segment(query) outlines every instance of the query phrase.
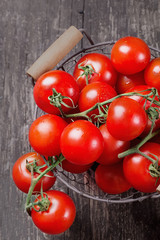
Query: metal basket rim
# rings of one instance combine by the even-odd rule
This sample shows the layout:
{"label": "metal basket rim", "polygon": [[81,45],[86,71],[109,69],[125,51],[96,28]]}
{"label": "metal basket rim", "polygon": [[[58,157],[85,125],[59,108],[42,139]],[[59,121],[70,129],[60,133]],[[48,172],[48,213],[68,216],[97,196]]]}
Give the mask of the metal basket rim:
{"label": "metal basket rim", "polygon": [[[57,171],[56,176],[58,179],[59,180],[70,189],[75,192],[84,197],[94,200],[109,203],[126,203],[139,201],[140,202],[146,199],[151,198],[153,199],[158,198],[160,197],[160,194],[156,192],[147,194],[146,195],[135,198],[130,198],[130,197],[122,199],[116,199],[118,200],[112,199],[106,199],[102,197],[94,196],[88,194],[81,191],[74,186],[68,183],[62,178],[58,172]],[[107,45],[112,45],[117,41],[106,41],[108,42],[103,42],[95,44],[93,44],[90,46],[85,47],[73,54],[65,60],[58,66],[55,68],[58,70],[60,69],[65,70],[63,66],[70,60],[82,53],[84,53],[88,50]],[[160,53],[160,49],[150,46],[149,47],[150,49],[159,53]],[[38,106],[36,106],[35,112],[35,116],[38,114],[36,114],[38,107]]]}

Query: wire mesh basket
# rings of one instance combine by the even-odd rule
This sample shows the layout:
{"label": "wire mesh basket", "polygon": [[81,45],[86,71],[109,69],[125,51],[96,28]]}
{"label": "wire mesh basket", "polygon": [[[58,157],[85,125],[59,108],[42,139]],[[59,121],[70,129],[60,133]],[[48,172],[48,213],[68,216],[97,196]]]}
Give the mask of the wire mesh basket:
{"label": "wire mesh basket", "polygon": [[[69,188],[81,195],[88,198],[104,202],[113,203],[126,203],[130,202],[141,201],[148,198],[159,198],[160,194],[156,192],[148,194],[140,192],[132,188],[125,193],[113,195],[105,193],[99,189],[95,181],[95,177],[94,176],[95,172],[94,167],[90,169],[84,173],[80,174],[76,174],[70,173],[64,170],[59,166],[57,168],[56,175],[59,180]],[[112,47],[115,42],[116,41],[112,41],[95,44],[93,42],[85,32],[85,34],[87,37],[91,44],[92,45],[82,49],[68,58],[56,67],[56,68],[67,72],[72,74],[74,69],[75,65],[80,58],[84,55],[91,52],[96,52],[104,54],[109,57],[111,52]],[[152,47],[150,47],[152,59],[160,56],[160,50]],[[36,118],[44,113],[37,107],[36,110]]]}

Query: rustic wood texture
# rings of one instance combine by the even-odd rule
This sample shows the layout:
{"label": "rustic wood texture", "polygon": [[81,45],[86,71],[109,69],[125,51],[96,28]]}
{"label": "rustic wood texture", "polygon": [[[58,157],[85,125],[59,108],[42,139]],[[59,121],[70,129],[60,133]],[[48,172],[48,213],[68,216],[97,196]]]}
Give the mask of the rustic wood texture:
{"label": "rustic wood texture", "polygon": [[[30,1],[20,0],[4,0],[0,2],[0,80],[1,140],[0,197],[1,201],[0,208],[0,240],[41,240],[45,239],[60,240],[147,240],[151,239],[156,240],[160,239],[160,199],[149,199],[142,202],[123,204],[108,204],[94,201],[82,197],[63,186],[58,182],[56,187],[64,190],[74,199],[77,209],[77,215],[74,223],[70,229],[63,234],[56,236],[47,236],[40,232],[33,224],[31,220],[23,210],[25,196],[16,189],[11,177],[13,164],[21,155],[31,150],[28,141],[28,133],[29,127],[34,119],[35,105],[32,94],[32,86],[30,78],[25,73],[28,68],[42,53],[55,40],[71,25],[81,28],[85,28],[92,38],[95,43],[110,40],[114,40],[127,35],[137,36],[145,40],[149,45],[160,48],[160,2],[157,0],[124,0],[120,1],[108,0],[34,0]],[[76,51],[87,44],[88,46],[88,42],[85,37],[72,52]]]}

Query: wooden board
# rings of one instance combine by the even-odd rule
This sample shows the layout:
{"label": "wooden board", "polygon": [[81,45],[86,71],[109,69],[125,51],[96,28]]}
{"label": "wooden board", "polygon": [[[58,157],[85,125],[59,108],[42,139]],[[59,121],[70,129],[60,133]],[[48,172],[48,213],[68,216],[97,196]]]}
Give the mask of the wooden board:
{"label": "wooden board", "polygon": [[[160,23],[160,2],[157,0],[153,1],[149,0],[126,0],[120,1],[106,0],[44,0],[34,0],[30,1],[20,0],[2,0],[0,4],[0,94],[1,124],[1,149],[0,188],[1,192],[0,197],[1,201],[0,208],[0,240],[41,240],[45,239],[60,240],[145,240],[151,239],[155,240],[160,238],[160,199],[149,199],[142,202],[123,204],[108,204],[94,201],[82,197],[65,187],[59,181],[56,185],[56,188],[62,188],[74,199],[77,209],[77,215],[74,223],[68,231],[58,236],[47,236],[42,233],[33,225],[31,220],[23,210],[25,196],[16,189],[11,176],[13,164],[21,155],[30,151],[28,139],[28,129],[35,117],[35,104],[33,99],[31,79],[24,74],[28,68],[42,53],[55,40],[71,25],[81,28],[85,28],[95,43],[105,41],[114,40],[127,35],[137,36],[145,40],[149,45],[160,48],[160,33],[159,29]],[[84,46],[88,45],[88,41],[85,37],[72,52],[73,53]]]}

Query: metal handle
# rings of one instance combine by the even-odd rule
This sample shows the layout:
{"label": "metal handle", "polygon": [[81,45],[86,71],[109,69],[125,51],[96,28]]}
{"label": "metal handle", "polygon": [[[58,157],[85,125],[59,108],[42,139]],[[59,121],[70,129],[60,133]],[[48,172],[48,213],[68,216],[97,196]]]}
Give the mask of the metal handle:
{"label": "metal handle", "polygon": [[35,80],[36,80],[44,73],[54,68],[74,47],[83,37],[82,33],[76,28],[76,27],[72,26],[64,32],[45,52],[39,57],[27,71],[27,74],[33,78]]}

